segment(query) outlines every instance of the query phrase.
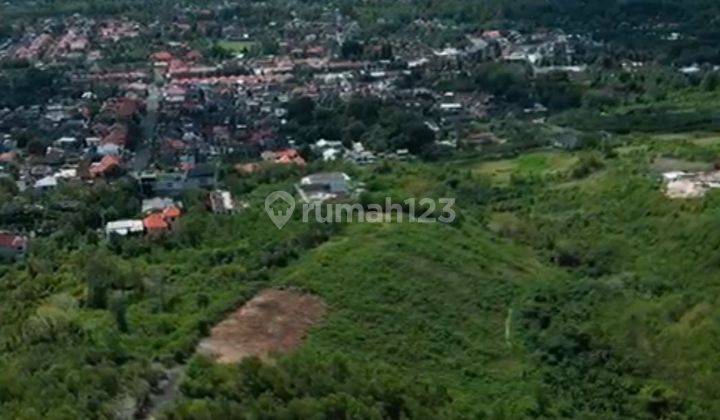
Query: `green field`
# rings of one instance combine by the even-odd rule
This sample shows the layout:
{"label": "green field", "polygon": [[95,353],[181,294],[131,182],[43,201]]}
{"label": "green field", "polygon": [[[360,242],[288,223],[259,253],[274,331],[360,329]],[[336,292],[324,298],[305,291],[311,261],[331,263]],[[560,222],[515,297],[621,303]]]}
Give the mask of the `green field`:
{"label": "green field", "polygon": [[234,53],[246,53],[258,44],[252,41],[231,41],[223,40],[218,42],[219,46],[224,49],[230,51]]}
{"label": "green field", "polygon": [[541,152],[529,153],[515,159],[508,159],[483,162],[473,167],[473,171],[479,174],[489,176],[495,181],[501,184],[509,182],[511,174],[531,176],[540,176],[556,174],[561,174],[569,170],[573,164],[577,162],[577,158],[569,154],[558,152],[547,151],[549,152]]}

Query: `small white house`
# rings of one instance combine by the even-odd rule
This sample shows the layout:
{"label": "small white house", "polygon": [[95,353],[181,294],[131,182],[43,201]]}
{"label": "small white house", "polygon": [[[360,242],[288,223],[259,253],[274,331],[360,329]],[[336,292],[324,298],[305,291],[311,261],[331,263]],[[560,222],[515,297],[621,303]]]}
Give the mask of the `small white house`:
{"label": "small white house", "polygon": [[113,221],[106,224],[105,232],[107,236],[114,234],[122,236],[126,236],[131,234],[142,233],[144,232],[144,226],[142,220],[119,220],[117,221]]}
{"label": "small white house", "polygon": [[314,144],[312,148],[315,152],[321,154],[324,161],[333,161],[337,159],[342,158],[346,151],[341,141],[332,141],[321,139]]}
{"label": "small white house", "polygon": [[458,103],[441,103],[439,108],[443,111],[448,112],[456,112],[462,110],[463,108],[462,104]]}
{"label": "small white house", "polygon": [[34,184],[34,189],[43,191],[50,190],[56,188],[58,184],[57,180],[55,176],[47,176],[40,179]]}
{"label": "small white house", "polygon": [[67,136],[69,137],[62,137],[56,140],[54,143],[55,146],[61,148],[66,148],[75,147],[78,143],[78,139],[75,137],[71,137]]}
{"label": "small white house", "polygon": [[347,174],[340,172],[332,172],[328,173],[319,173],[310,175],[303,177],[297,187],[304,202],[321,202],[329,199],[346,196],[351,193],[349,183],[351,179]]}
{"label": "small white house", "polygon": [[173,206],[178,206],[174,200],[170,198],[166,197],[155,197],[148,199],[143,199],[141,207],[142,209],[142,213],[145,214],[161,211]]}

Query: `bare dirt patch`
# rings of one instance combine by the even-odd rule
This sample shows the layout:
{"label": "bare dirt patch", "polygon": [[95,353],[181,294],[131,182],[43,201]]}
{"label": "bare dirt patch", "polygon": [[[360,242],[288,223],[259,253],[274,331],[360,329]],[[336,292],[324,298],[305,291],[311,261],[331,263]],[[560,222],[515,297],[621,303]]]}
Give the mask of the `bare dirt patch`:
{"label": "bare dirt patch", "polygon": [[324,317],[326,310],[324,302],[318,297],[296,291],[269,289],[263,291],[213,328],[210,336],[200,341],[197,352],[213,358],[220,363],[235,363],[247,357],[255,356],[266,359],[271,353],[286,353],[298,347],[310,328]]}

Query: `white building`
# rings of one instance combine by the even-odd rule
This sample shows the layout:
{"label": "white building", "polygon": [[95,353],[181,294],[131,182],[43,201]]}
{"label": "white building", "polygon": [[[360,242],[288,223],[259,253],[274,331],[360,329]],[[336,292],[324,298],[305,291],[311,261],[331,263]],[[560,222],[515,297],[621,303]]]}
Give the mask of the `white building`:
{"label": "white building", "polygon": [[107,236],[114,234],[122,236],[126,236],[130,234],[140,233],[144,232],[144,226],[142,220],[117,220],[119,221],[108,222],[105,228],[105,232]]}

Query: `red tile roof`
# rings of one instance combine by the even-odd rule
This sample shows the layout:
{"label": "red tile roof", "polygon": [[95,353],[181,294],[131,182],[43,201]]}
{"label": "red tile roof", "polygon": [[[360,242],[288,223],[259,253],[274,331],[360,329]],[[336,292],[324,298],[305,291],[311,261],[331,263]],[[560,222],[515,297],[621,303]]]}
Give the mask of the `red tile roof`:
{"label": "red tile roof", "polygon": [[151,58],[156,61],[162,61],[167,62],[172,61],[174,57],[171,53],[164,51],[160,51],[162,52],[157,52],[153,54],[152,54]]}
{"label": "red tile roof", "polygon": [[178,150],[183,150],[187,148],[187,144],[181,140],[175,139],[167,139],[165,143],[166,145],[169,149]]}
{"label": "red tile roof", "polygon": [[185,57],[187,60],[192,61],[197,61],[202,60],[203,56],[199,51],[195,50],[188,52]]}
{"label": "red tile roof", "polygon": [[148,216],[143,220],[143,224],[145,228],[149,231],[163,231],[169,229],[169,226],[160,213],[155,213]]}
{"label": "red tile roof", "polygon": [[285,149],[275,153],[275,163],[288,164],[294,163],[298,165],[303,166],[307,163],[305,161],[295,149]]}
{"label": "red tile roof", "polygon": [[126,119],[131,117],[135,115],[139,111],[140,105],[136,100],[129,98],[120,98],[115,106],[116,113],[119,118]]}
{"label": "red tile roof", "polygon": [[98,163],[91,166],[89,170],[91,175],[95,177],[104,175],[108,173],[119,166],[121,162],[120,157],[112,155],[107,155]]}
{"label": "red tile roof", "polygon": [[112,143],[118,146],[126,146],[128,139],[128,132],[127,128],[121,125],[117,125],[112,127],[109,133],[102,139],[101,143],[104,144]]}
{"label": "red tile roof", "polygon": [[171,219],[176,219],[180,217],[181,215],[181,211],[178,207],[174,206],[170,206],[170,207],[165,208],[162,213],[162,217],[166,220]]}
{"label": "red tile roof", "polygon": [[25,249],[28,241],[26,237],[7,233],[0,233],[0,248],[12,249],[14,250],[21,249]]}
{"label": "red tile roof", "polygon": [[17,157],[17,153],[13,151],[12,151],[4,153],[0,153],[0,162],[8,163],[13,162],[15,161]]}

